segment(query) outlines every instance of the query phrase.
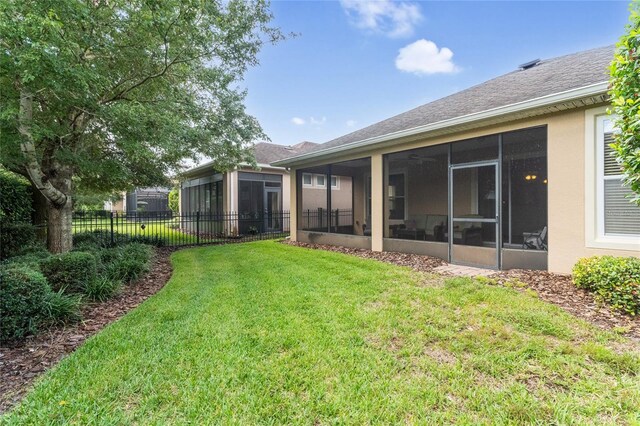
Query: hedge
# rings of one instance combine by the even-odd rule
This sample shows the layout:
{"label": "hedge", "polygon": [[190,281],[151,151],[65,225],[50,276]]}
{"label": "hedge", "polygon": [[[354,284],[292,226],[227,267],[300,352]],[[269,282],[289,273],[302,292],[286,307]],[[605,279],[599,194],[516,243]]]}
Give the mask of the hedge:
{"label": "hedge", "polygon": [[632,315],[640,314],[640,259],[633,257],[594,256],[587,258],[580,259],[573,268],[573,280],[576,286],[594,292],[598,298],[608,303],[615,309],[621,310]]}

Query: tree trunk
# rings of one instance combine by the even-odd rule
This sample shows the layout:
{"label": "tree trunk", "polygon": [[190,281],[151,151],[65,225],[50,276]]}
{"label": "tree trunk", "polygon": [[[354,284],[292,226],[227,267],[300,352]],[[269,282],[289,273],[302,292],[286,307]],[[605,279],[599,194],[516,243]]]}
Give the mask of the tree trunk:
{"label": "tree trunk", "polygon": [[56,207],[50,204],[48,210],[47,233],[47,245],[49,250],[53,253],[64,253],[72,250],[72,224],[73,208],[70,196],[67,202],[61,207]]}
{"label": "tree trunk", "polygon": [[48,213],[48,204],[47,200],[37,188],[32,187],[32,205],[34,210],[33,215],[33,223],[36,227],[36,235],[39,242],[46,244],[47,242],[47,233],[46,228]]}
{"label": "tree trunk", "polygon": [[[33,106],[33,96],[28,90],[22,89],[20,98],[19,123],[18,129],[21,136],[21,148],[24,158],[26,171],[33,185],[47,200],[48,206],[47,243],[49,251],[56,253],[62,253],[72,250],[72,211],[73,207],[71,198],[72,180],[72,170],[59,164],[54,160],[45,174],[42,168],[36,149],[36,144],[32,132]],[[46,161],[55,158],[52,152]]]}

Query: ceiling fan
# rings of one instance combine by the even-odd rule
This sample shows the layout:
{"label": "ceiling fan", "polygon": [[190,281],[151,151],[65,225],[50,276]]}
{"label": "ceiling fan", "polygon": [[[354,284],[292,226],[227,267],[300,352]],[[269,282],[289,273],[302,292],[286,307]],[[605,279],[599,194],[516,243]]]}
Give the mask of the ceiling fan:
{"label": "ceiling fan", "polygon": [[425,163],[434,163],[438,161],[435,158],[426,156],[421,156],[417,154],[413,153],[415,154],[410,154],[408,158],[409,161],[417,161],[421,164]]}

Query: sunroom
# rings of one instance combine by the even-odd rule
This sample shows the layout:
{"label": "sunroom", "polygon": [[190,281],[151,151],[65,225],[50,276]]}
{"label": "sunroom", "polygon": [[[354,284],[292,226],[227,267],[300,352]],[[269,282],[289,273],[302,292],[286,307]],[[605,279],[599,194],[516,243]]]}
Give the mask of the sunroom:
{"label": "sunroom", "polygon": [[[371,248],[372,209],[382,208],[383,250],[431,255],[454,263],[498,269],[522,268],[547,269],[548,230],[547,221],[547,126],[529,128],[447,143],[382,154],[382,171],[372,170],[370,157],[297,169],[297,240],[362,248]],[[382,194],[373,193],[372,179],[382,179]],[[325,183],[340,181],[340,191]]]}

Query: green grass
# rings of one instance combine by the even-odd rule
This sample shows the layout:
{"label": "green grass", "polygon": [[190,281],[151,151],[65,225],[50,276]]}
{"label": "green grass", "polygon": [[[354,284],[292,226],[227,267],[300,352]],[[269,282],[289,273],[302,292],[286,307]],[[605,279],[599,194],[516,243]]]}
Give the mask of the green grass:
{"label": "green grass", "polygon": [[10,424],[323,424],[406,423],[511,424],[532,423],[579,424],[640,423],[640,361],[635,343],[596,329],[529,294],[463,279],[448,279],[420,274],[403,268],[331,252],[308,250],[267,241],[262,242],[184,250],[173,254],[174,276],[161,292],[93,338],[44,376],[21,404],[0,422]]}
{"label": "green grass", "polygon": [[[178,229],[168,226],[172,224],[169,219],[157,220],[132,221],[122,218],[118,218],[114,223],[113,232],[135,236],[159,237],[167,243],[171,242],[185,244],[193,244],[197,242],[196,236],[182,232]],[[77,233],[96,230],[111,231],[111,224],[109,219],[99,219],[93,218],[89,219],[75,218],[73,225],[73,232]],[[201,237],[200,241],[203,242],[207,241],[206,237]],[[176,226],[179,223],[175,222]]]}

